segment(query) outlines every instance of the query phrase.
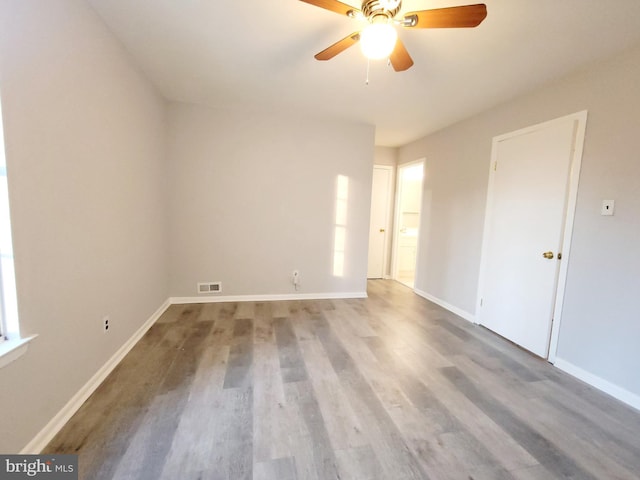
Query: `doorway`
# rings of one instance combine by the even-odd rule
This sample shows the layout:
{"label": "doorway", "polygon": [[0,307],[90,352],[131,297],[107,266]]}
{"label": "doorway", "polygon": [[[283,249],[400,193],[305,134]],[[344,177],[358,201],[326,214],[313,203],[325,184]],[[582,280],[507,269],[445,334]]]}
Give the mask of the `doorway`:
{"label": "doorway", "polygon": [[380,165],[376,165],[373,170],[372,191],[369,240],[368,267],[367,278],[372,279],[388,278],[388,259],[390,232],[391,234],[390,225],[393,178],[393,167]]}
{"label": "doorway", "polygon": [[393,278],[406,286],[414,288],[415,282],[419,240],[420,215],[421,211],[424,162],[422,160],[398,166],[397,181],[396,212],[395,218],[393,260]]}
{"label": "doorway", "polygon": [[553,330],[556,344],[564,291],[586,121],[586,112],[581,112],[494,138],[490,170],[477,307],[479,323],[537,355],[552,360],[555,356],[555,345],[550,345]]}

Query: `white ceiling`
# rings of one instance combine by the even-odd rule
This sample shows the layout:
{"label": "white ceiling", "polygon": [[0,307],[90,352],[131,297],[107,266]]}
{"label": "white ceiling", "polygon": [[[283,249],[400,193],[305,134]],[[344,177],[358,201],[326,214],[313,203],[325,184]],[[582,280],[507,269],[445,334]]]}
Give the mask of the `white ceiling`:
{"label": "white ceiling", "polygon": [[[640,0],[485,0],[489,16],[475,29],[403,29],[399,34],[416,64],[408,71],[396,74],[384,61],[372,62],[366,86],[367,62],[356,45],[328,62],[317,62],[312,56],[336,41],[361,28],[358,22],[297,0],[88,0],[167,99],[224,108],[265,109],[272,111],[305,112],[376,125],[376,145],[399,146],[535,88],[566,73],[640,43]],[[403,12],[476,3],[456,0],[403,0]],[[351,5],[360,7],[358,0],[345,0]]]}

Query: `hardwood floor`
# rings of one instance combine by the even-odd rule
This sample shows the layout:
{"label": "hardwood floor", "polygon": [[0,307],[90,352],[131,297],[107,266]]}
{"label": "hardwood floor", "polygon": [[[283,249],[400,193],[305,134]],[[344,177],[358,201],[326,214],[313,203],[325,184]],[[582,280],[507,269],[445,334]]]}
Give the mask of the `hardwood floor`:
{"label": "hardwood floor", "polygon": [[415,295],[410,289],[391,281],[369,281],[369,299],[347,300],[227,303],[171,306],[47,447],[46,453],[78,453],[82,479],[281,480],[300,479],[463,480],[640,479],[640,413],[576,380],[491,333],[460,318]]}

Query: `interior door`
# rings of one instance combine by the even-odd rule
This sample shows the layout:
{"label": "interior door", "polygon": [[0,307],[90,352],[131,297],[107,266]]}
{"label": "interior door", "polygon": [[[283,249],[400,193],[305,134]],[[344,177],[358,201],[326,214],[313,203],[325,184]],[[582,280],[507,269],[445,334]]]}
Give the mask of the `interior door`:
{"label": "interior door", "polygon": [[566,118],[544,124],[512,135],[503,136],[494,140],[483,253],[482,270],[479,295],[479,323],[543,358],[547,358],[558,280],[561,250],[567,207],[569,181],[578,120]]}
{"label": "interior door", "polygon": [[385,268],[387,257],[387,246],[389,215],[389,207],[391,192],[391,168],[379,167],[374,167],[373,173],[372,194],[369,241],[368,268],[367,278],[383,278],[385,273]]}

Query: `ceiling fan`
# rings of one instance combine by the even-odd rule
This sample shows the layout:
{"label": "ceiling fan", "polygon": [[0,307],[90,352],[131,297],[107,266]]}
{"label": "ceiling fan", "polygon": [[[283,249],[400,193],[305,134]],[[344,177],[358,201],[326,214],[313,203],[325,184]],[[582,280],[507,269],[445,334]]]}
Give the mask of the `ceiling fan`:
{"label": "ceiling fan", "polygon": [[388,58],[395,71],[404,71],[411,67],[414,62],[402,42],[397,36],[396,25],[408,28],[464,28],[477,27],[485,18],[487,14],[486,4],[480,4],[416,11],[404,14],[399,18],[395,18],[402,6],[402,0],[363,0],[360,10],[336,0],[300,0],[306,3],[347,16],[353,19],[366,21],[370,23],[363,30],[355,32],[342,39],[315,55],[316,60],[328,60],[360,41],[363,52],[367,58],[376,59]]}

